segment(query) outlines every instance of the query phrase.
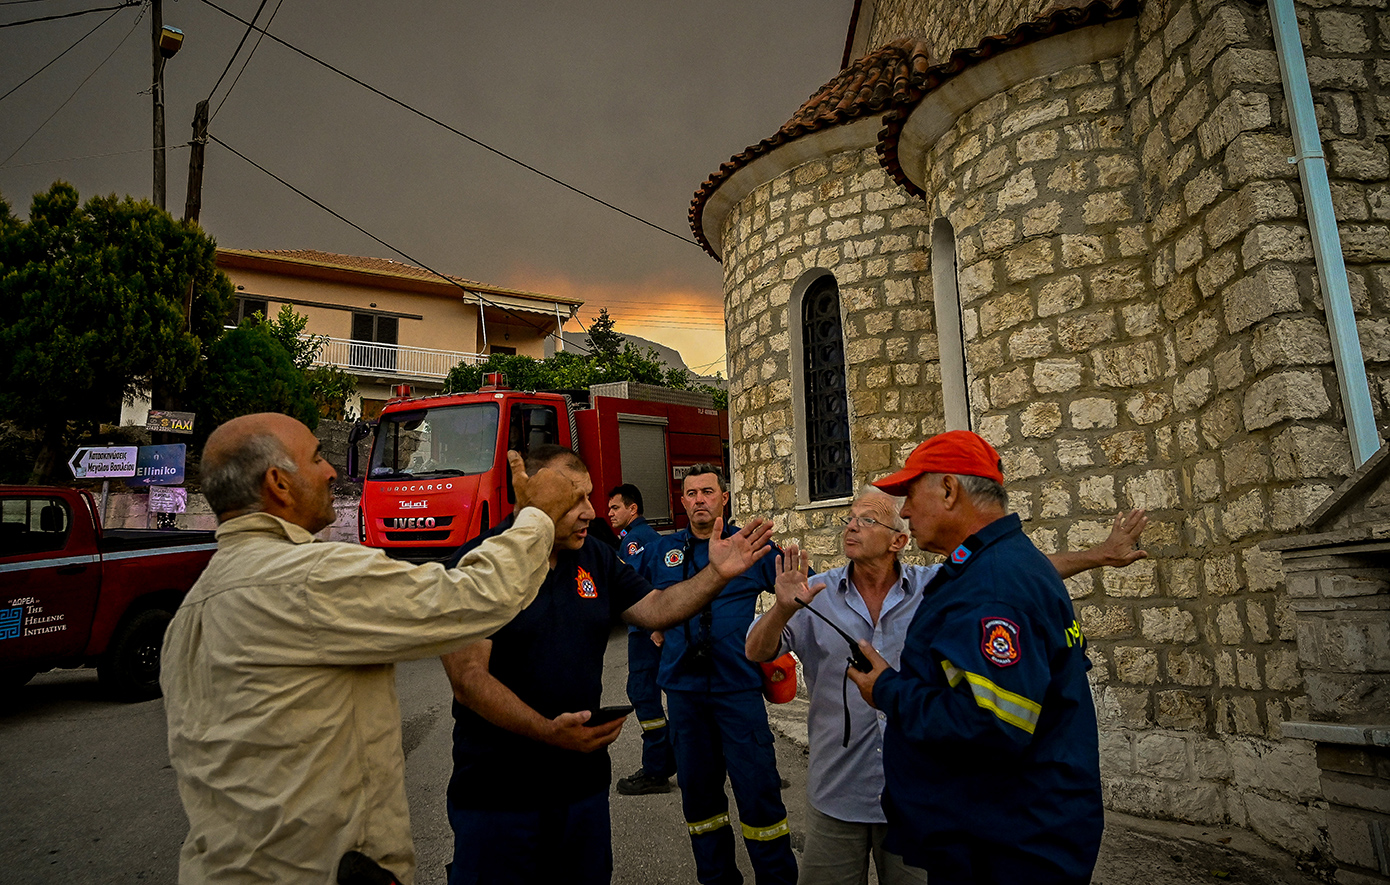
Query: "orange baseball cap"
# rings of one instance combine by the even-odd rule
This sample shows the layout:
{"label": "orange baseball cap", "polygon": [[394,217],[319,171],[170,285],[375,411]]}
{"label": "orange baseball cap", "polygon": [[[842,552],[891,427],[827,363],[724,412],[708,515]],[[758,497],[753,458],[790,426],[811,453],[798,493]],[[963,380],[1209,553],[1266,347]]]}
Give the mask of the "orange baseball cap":
{"label": "orange baseball cap", "polygon": [[936,435],[918,445],[909,456],[903,469],[871,484],[892,495],[903,496],[918,477],[925,474],[952,474],[985,477],[1003,485],[1002,463],[996,450],[980,436],[970,431],[956,430]]}

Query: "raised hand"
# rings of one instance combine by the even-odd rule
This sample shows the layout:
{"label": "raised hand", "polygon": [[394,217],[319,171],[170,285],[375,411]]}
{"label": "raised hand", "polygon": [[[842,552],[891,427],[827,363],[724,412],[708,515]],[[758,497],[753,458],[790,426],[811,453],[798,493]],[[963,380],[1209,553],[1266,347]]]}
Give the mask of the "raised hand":
{"label": "raised hand", "polygon": [[723,523],[722,518],[716,518],[709,546],[709,564],[721,578],[727,581],[741,574],[771,550],[769,545],[773,532],[773,524],[768,520],[758,517],[727,538],[722,537]]}
{"label": "raised hand", "polygon": [[809,566],[807,553],[794,544],[789,544],[776,559],[776,580],[774,586],[778,606],[789,611],[794,611],[800,607],[798,600],[808,603],[825,587],[824,582],[808,585]]}
{"label": "raised hand", "polygon": [[579,503],[582,492],[572,479],[551,468],[542,468],[532,477],[525,472],[524,461],[519,453],[509,450],[507,454],[516,498],[516,512],[529,505],[545,512],[556,523],[570,510]]}
{"label": "raised hand", "polygon": [[1138,548],[1138,540],[1148,521],[1145,511],[1141,509],[1134,509],[1127,514],[1121,510],[1115,517],[1111,531],[1106,540],[1096,547],[1094,551],[1103,565],[1122,568],[1148,556],[1146,551]]}

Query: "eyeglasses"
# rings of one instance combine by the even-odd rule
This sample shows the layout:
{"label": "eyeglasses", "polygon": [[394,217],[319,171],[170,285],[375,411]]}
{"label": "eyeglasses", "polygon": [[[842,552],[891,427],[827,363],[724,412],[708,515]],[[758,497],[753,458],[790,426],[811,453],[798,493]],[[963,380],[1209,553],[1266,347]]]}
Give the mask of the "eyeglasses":
{"label": "eyeglasses", "polygon": [[861,527],[869,527],[880,526],[892,529],[891,527],[884,523],[871,517],[863,516],[850,516],[848,517],[840,517],[839,521],[846,526],[857,524]]}

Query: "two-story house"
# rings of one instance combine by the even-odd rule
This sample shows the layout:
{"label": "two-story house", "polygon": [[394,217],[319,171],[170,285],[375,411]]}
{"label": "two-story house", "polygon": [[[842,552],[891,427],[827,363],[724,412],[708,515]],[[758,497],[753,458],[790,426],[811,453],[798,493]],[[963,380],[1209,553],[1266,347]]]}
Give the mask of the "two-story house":
{"label": "two-story house", "polygon": [[318,361],[340,367],[356,376],[362,416],[373,419],[396,385],[408,384],[416,394],[437,392],[450,369],[461,362],[480,362],[493,353],[513,353],[540,358],[554,354],[556,337],[583,301],[495,286],[436,273],[404,262],[307,250],[260,250],[218,249],[217,264],[235,284],[237,300],[230,326],[257,312],[273,318],[285,304],[308,319],[305,333],[328,337]]}

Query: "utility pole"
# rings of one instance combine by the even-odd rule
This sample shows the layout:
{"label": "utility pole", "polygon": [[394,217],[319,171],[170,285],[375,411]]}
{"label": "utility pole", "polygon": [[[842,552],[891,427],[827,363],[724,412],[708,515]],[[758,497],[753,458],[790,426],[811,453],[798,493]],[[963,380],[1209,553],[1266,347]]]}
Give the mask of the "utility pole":
{"label": "utility pole", "polygon": [[163,70],[165,58],[161,50],[161,40],[163,27],[162,16],[162,0],[151,0],[153,128],[153,204],[162,210],[166,208],[165,129],[163,83]]}
{"label": "utility pole", "polygon": [[209,116],[208,101],[199,101],[196,107],[191,145],[184,221],[195,223],[199,221],[201,205],[201,193]]}

